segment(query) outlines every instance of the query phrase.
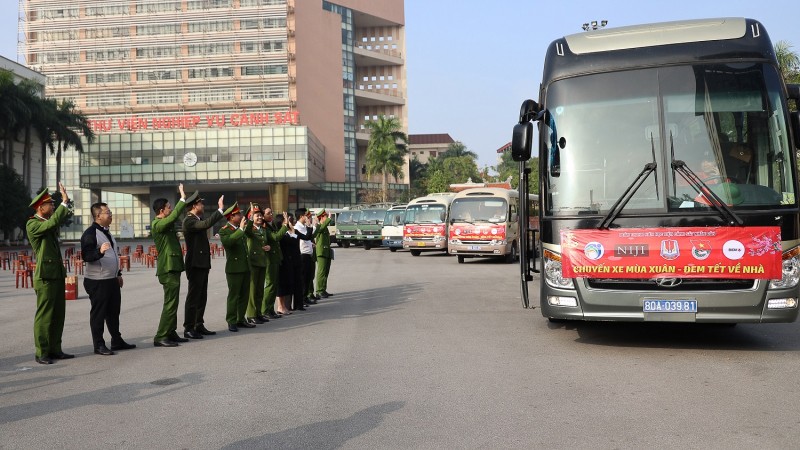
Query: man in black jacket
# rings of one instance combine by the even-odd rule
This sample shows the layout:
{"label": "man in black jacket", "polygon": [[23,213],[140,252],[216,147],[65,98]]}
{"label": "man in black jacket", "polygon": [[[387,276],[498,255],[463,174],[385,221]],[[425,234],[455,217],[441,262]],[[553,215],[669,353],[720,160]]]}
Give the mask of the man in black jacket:
{"label": "man in black jacket", "polygon": [[208,279],[211,263],[210,245],[207,230],[223,218],[224,196],[220,196],[218,203],[218,208],[208,219],[202,220],[204,210],[203,199],[199,197],[199,192],[195,191],[186,201],[189,211],[183,223],[183,228],[187,251],[185,258],[185,268],[188,281],[188,289],[185,304],[184,337],[192,339],[202,339],[204,335],[212,335],[217,333],[206,329],[203,318],[207,301]]}
{"label": "man in black jacket", "polygon": [[[87,263],[84,280],[84,286],[90,298],[90,326],[95,354],[104,355],[113,355],[115,350],[135,349],[136,345],[127,343],[122,339],[119,329],[119,318],[121,306],[121,288],[123,284],[122,274],[119,265],[119,248],[108,228],[112,221],[112,213],[106,203],[94,203],[90,208],[94,221],[90,227],[86,229],[81,238],[81,258]],[[111,350],[106,346],[103,337],[105,323],[111,336]]]}

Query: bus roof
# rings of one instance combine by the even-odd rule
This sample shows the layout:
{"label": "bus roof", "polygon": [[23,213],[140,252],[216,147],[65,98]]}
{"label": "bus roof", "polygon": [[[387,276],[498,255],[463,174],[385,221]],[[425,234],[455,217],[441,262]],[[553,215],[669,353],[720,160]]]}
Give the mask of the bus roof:
{"label": "bus roof", "polygon": [[407,206],[411,206],[417,204],[444,204],[449,205],[455,197],[457,195],[454,193],[435,193],[433,194],[429,194],[426,196],[416,198],[410,201]]}
{"label": "bus roof", "polygon": [[471,188],[460,191],[456,194],[455,199],[470,197],[484,196],[508,198],[518,198],[518,191],[501,188],[477,187],[479,188]]}
{"label": "bus roof", "polygon": [[746,32],[746,22],[744,18],[730,18],[724,18],[689,20],[637,25],[614,28],[603,29],[564,36],[571,51],[576,54],[582,54],[636,48],[704,41],[709,41],[735,39],[743,37]]}

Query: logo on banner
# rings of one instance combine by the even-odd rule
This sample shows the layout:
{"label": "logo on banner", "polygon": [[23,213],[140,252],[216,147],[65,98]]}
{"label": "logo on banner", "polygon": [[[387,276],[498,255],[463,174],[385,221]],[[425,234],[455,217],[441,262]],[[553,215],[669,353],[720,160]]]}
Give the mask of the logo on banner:
{"label": "logo on banner", "polygon": [[691,252],[693,257],[698,260],[705,260],[710,256],[712,247],[711,246],[711,242],[707,240],[691,240],[692,246],[692,250]]}
{"label": "logo on banner", "polygon": [[731,260],[737,260],[742,258],[745,254],[745,249],[743,244],[737,240],[728,240],[723,246],[723,253],[725,257]]}
{"label": "logo on banner", "polygon": [[604,248],[602,244],[598,242],[590,242],[586,244],[584,250],[584,254],[588,259],[593,260],[598,260],[603,256],[604,252]]}
{"label": "logo on banner", "polygon": [[614,257],[649,257],[649,245],[645,244],[616,244],[614,250]]}
{"label": "logo on banner", "polygon": [[677,259],[680,255],[679,246],[677,240],[661,240],[661,247],[660,256],[666,260],[673,260]]}

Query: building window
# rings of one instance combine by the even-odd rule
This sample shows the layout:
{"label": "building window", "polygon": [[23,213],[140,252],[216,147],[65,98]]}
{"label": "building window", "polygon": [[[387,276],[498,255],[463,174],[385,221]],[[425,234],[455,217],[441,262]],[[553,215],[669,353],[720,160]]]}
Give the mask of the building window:
{"label": "building window", "polygon": [[230,67],[210,67],[212,68],[207,68],[189,69],[189,79],[200,78],[210,78],[229,77],[233,76],[233,69]]}

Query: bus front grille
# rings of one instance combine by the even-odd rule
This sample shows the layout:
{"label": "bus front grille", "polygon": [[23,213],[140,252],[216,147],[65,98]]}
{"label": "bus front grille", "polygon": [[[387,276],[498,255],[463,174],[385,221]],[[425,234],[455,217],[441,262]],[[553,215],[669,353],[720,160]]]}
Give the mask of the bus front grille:
{"label": "bus front grille", "polygon": [[595,279],[591,278],[586,280],[587,284],[590,289],[614,290],[626,290],[666,292],[687,291],[706,291],[729,290],[750,290],[757,287],[757,280],[743,279],[690,279],[686,278],[678,279],[680,283],[663,283],[659,285],[656,279]]}

